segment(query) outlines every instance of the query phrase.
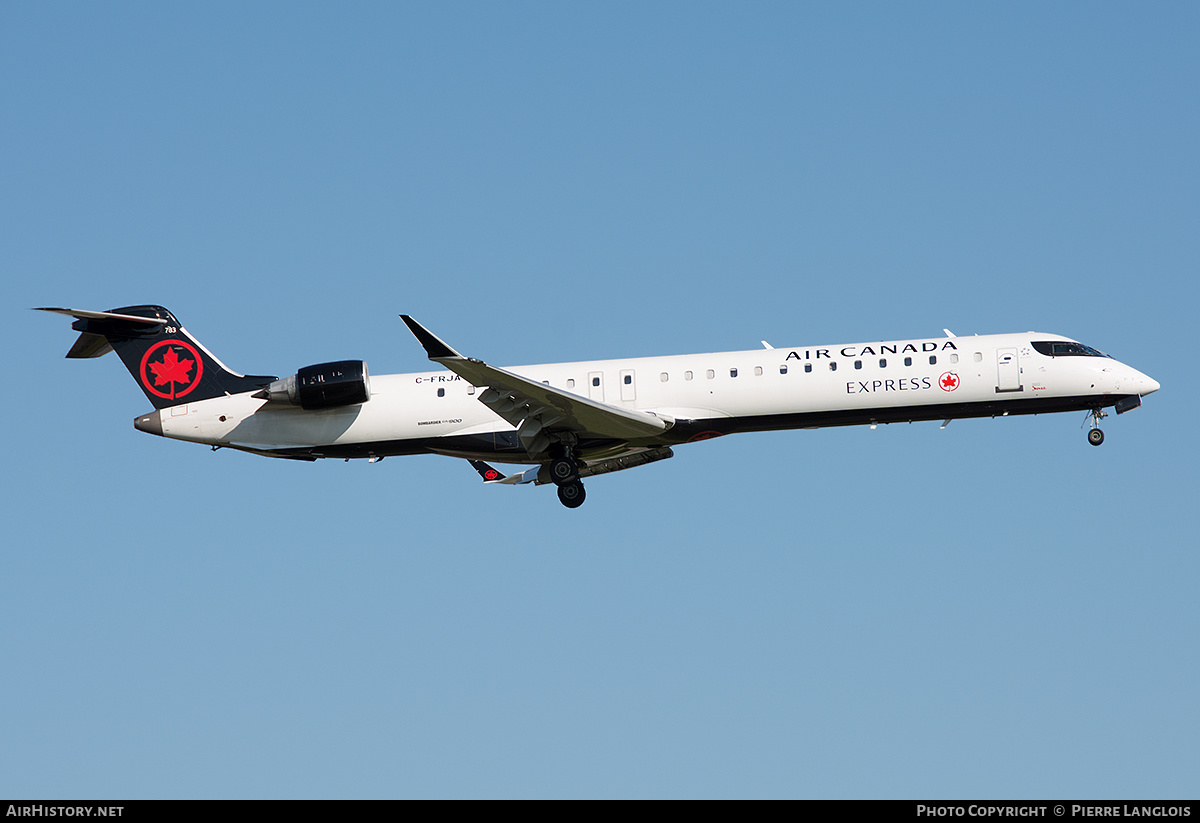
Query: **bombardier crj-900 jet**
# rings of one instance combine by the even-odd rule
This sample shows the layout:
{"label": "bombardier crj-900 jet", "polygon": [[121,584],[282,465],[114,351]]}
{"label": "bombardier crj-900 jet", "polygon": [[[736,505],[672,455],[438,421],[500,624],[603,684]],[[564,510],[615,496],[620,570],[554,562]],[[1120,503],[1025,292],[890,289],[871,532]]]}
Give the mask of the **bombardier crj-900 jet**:
{"label": "bombardier crj-900 jet", "polygon": [[[241,375],[228,369],[160,306],[140,305],[99,312],[59,308],[40,309],[73,317],[79,336],[66,357],[90,359],[115,350],[156,410],[135,418],[135,429],[162,436],[285,459],[363,458],[374,461],[393,455],[438,454],[467,459],[488,484],[555,484],[561,503],[573,509],[585,501],[582,479],[672,458],[674,446],[740,432],[940,420],[1056,412],[1085,411],[1091,416],[1088,442],[1099,446],[1105,438],[1098,424],[1111,406],[1118,414],[1136,408],[1160,383],[1093,348],[1056,334],[1033,333],[941,337],[841,345],[762,349],[734,352],[578,362],[499,368],[459,353],[409,316],[401,316],[433,362],[445,370],[370,377],[365,361],[341,361],[308,366],[285,378]],[[507,476],[483,461],[534,466]]]}

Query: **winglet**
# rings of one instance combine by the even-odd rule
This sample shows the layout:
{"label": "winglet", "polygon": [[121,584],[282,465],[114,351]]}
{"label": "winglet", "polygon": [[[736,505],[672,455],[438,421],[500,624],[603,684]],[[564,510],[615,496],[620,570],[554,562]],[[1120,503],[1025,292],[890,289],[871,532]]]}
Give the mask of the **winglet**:
{"label": "winglet", "polygon": [[461,358],[461,355],[408,315],[399,315],[427,352],[429,359],[436,360],[450,358]]}
{"label": "winglet", "polygon": [[506,476],[484,461],[469,459],[470,464],[479,474],[486,484],[504,484],[508,485],[525,484],[535,481],[539,467],[535,467],[526,471]]}
{"label": "winglet", "polygon": [[476,460],[467,460],[470,464],[479,474],[485,482],[492,482],[500,480],[504,478],[503,474],[484,461]]}

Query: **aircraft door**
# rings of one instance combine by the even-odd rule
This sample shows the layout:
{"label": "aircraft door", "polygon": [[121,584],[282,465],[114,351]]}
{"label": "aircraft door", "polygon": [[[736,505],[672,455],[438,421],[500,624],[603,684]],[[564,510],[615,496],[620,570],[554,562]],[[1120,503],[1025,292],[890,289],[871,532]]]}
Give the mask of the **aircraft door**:
{"label": "aircraft door", "polygon": [[635,370],[622,370],[620,373],[621,384],[620,388],[622,401],[636,401]]}
{"label": "aircraft door", "polygon": [[600,402],[604,401],[603,372],[591,372],[588,376],[588,397],[593,400]]}
{"label": "aircraft door", "polygon": [[1018,352],[1017,348],[1006,348],[997,350],[997,366],[998,372],[996,392],[1013,392],[1022,390]]}

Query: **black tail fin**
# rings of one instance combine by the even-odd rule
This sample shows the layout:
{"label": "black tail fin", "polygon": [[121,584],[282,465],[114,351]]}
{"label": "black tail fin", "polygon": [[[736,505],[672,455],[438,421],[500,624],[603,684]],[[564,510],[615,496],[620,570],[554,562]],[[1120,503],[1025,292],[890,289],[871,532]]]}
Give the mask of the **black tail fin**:
{"label": "black tail fin", "polygon": [[161,409],[193,401],[256,390],[264,387],[277,378],[270,376],[245,376],[231,371],[183,329],[171,312],[160,306],[145,305],[126,307],[100,312],[58,308],[39,309],[77,318],[71,327],[81,334],[68,353],[67,358],[98,357],[110,351],[116,352],[155,408]]}

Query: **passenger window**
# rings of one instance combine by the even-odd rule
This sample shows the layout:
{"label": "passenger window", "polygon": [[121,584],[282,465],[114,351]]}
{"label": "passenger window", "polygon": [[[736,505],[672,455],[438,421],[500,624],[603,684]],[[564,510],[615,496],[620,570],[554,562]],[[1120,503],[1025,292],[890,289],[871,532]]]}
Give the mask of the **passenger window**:
{"label": "passenger window", "polygon": [[779,370],[780,374],[785,374],[788,372],[788,368],[786,364],[780,366]]}
{"label": "passenger window", "polygon": [[575,386],[575,380],[572,378],[567,380],[567,387],[570,388],[574,388]]}
{"label": "passenger window", "polygon": [[904,365],[907,366],[912,366],[913,361],[911,357],[905,357],[904,360]]}
{"label": "passenger window", "polygon": [[835,362],[830,362],[829,367],[831,371],[836,371],[837,367],[837,363]]}
{"label": "passenger window", "polygon": [[712,379],[715,377],[715,373],[713,369],[710,369],[706,370],[706,376],[708,379]]}
{"label": "passenger window", "polygon": [[755,375],[760,377],[763,373],[763,368],[760,366],[756,366],[754,370]]}
{"label": "passenger window", "polygon": [[929,363],[932,365],[936,365],[937,361],[937,359],[936,355],[931,355],[929,358]]}
{"label": "passenger window", "polygon": [[804,367],[804,371],[807,373],[811,373],[812,371],[812,364],[810,363],[805,363]]}
{"label": "passenger window", "polygon": [[953,363],[958,363],[959,358],[958,357],[957,353],[952,353],[950,356],[950,362]]}
{"label": "passenger window", "polygon": [[972,355],[975,362],[982,362],[982,352],[976,352]]}
{"label": "passenger window", "polygon": [[623,381],[625,385],[632,385],[632,375],[624,375]]}
{"label": "passenger window", "polygon": [[730,375],[732,378],[736,378],[738,374],[738,372],[737,368],[731,368],[730,371]]}
{"label": "passenger window", "polygon": [[443,388],[438,388],[437,392],[437,396],[440,397],[444,397],[445,395],[445,389]]}
{"label": "passenger window", "polygon": [[599,387],[600,385],[600,378],[598,377],[593,377],[592,380],[592,386],[595,387]]}
{"label": "passenger window", "polygon": [[684,372],[684,377],[685,381],[689,381],[693,379],[693,372],[689,370]]}
{"label": "passenger window", "polygon": [[887,360],[885,358],[881,358],[879,361],[879,367],[882,368],[886,368],[887,364]]}
{"label": "passenger window", "polygon": [[669,377],[667,372],[664,372],[660,374],[660,381],[666,383],[664,382],[668,382]]}
{"label": "passenger window", "polygon": [[854,367],[857,371],[862,369],[862,361],[860,360],[855,360],[854,363]]}
{"label": "passenger window", "polygon": [[476,388],[475,386],[471,385],[469,385],[467,391],[468,395],[472,396],[475,394]]}

